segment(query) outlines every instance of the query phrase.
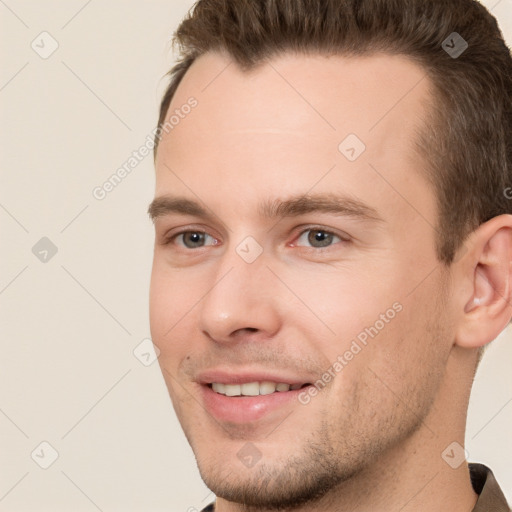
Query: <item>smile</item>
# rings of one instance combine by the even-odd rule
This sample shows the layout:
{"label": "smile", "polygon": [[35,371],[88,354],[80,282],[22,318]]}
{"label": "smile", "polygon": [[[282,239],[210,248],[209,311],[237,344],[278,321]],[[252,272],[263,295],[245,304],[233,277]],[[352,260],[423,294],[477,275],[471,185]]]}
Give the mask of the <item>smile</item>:
{"label": "smile", "polygon": [[267,395],[278,392],[284,392],[296,390],[308,385],[309,384],[293,384],[264,381],[260,382],[257,381],[239,384],[231,384],[214,382],[210,384],[211,389],[216,393],[230,397],[239,396],[252,396]]}

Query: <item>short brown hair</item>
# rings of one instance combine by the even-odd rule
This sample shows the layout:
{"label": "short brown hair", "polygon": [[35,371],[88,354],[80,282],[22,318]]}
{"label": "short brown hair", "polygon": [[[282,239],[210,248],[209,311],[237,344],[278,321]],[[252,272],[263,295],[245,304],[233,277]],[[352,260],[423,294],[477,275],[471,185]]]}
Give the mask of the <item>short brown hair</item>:
{"label": "short brown hair", "polygon": [[[168,108],[180,82],[194,60],[206,52],[224,51],[244,70],[249,70],[284,52],[331,55],[366,55],[378,52],[403,55],[412,59],[424,69],[433,87],[433,102],[415,143],[416,149],[426,162],[426,171],[436,193],[439,212],[436,247],[439,260],[449,265],[468,234],[482,223],[498,215],[511,212],[511,202],[505,191],[512,181],[512,59],[495,18],[475,0],[199,0],[177,29],[173,40],[180,50],[178,61],[169,73],[170,81],[161,103],[158,127],[163,127]],[[455,32],[469,45],[461,55],[455,57],[444,50],[443,43]],[[158,135],[155,140],[155,156],[159,139]]]}

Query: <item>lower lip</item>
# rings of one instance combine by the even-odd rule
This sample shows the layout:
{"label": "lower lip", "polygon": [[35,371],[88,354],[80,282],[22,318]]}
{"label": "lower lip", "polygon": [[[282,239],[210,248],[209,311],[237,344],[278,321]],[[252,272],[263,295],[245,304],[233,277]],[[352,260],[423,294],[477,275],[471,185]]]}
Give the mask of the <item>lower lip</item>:
{"label": "lower lip", "polygon": [[306,387],[296,390],[292,390],[284,392],[276,392],[267,395],[249,396],[241,396],[229,397],[216,392],[206,385],[201,385],[201,389],[203,401],[208,412],[212,414],[215,418],[221,421],[240,423],[246,423],[258,420],[275,410],[294,402],[299,405],[298,394],[308,389]]}

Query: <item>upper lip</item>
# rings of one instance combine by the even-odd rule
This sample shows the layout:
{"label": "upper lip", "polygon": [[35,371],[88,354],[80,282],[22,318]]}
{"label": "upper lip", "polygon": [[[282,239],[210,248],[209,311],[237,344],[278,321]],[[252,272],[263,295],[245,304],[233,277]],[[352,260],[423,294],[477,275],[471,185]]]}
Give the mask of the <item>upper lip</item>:
{"label": "upper lip", "polygon": [[263,370],[254,370],[250,371],[213,369],[209,369],[198,373],[196,379],[198,383],[205,385],[213,383],[236,384],[241,384],[255,382],[266,382],[284,383],[292,385],[297,384],[304,384],[313,382],[312,377],[301,377],[296,374],[292,374],[286,370],[280,371],[273,370],[272,372]]}

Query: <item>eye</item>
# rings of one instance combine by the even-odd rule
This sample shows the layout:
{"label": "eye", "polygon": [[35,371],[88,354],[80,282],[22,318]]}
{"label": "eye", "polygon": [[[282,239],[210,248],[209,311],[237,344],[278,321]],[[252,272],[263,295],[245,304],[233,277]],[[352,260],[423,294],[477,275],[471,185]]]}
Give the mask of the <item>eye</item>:
{"label": "eye", "polygon": [[209,245],[216,245],[217,241],[216,239],[204,232],[198,231],[186,231],[177,234],[170,239],[172,240],[176,240],[178,244],[188,249],[193,249],[198,248]]}
{"label": "eye", "polygon": [[307,246],[308,244],[312,247],[317,248],[322,248],[327,247],[333,244],[338,242],[343,241],[341,237],[323,229],[317,228],[314,228],[303,231],[299,237],[298,237],[296,245],[301,246]]}

